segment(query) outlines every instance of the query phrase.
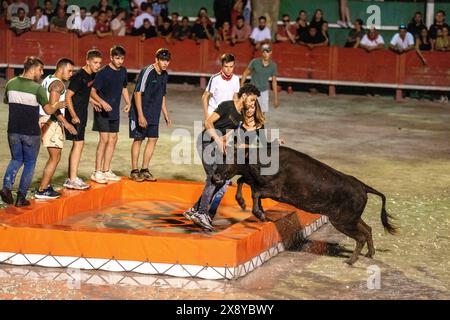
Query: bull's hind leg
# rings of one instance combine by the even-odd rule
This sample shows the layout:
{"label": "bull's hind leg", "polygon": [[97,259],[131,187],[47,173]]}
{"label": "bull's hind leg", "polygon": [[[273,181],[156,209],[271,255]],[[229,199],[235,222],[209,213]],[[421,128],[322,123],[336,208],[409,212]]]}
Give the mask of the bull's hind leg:
{"label": "bull's hind leg", "polygon": [[350,237],[356,241],[356,246],[353,252],[351,257],[345,261],[347,264],[352,265],[357,261],[362,249],[367,241],[366,236],[366,229],[359,223],[353,223],[349,225],[341,224],[333,224],[337,230],[341,232]]}
{"label": "bull's hind leg", "polygon": [[367,252],[366,257],[371,258],[375,255],[375,249],[373,243],[372,232],[372,228],[368,225],[360,218],[360,220],[359,222],[366,231],[366,235],[368,250],[368,254]]}
{"label": "bull's hind leg", "polygon": [[246,208],[246,204],[244,199],[242,195],[242,187],[245,182],[245,181],[244,177],[240,177],[237,181],[237,189],[235,197],[235,199],[238,203],[242,210],[245,210]]}

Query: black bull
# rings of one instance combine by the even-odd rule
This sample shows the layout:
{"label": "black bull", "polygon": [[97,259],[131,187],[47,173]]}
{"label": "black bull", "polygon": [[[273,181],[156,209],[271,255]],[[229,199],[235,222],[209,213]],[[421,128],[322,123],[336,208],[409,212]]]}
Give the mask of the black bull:
{"label": "black bull", "polygon": [[212,179],[215,184],[221,184],[225,181],[237,175],[241,176],[238,180],[238,190],[236,194],[236,199],[241,207],[245,210],[245,203],[241,193],[243,182],[251,185],[253,205],[252,213],[261,220],[266,221],[265,215],[261,205],[261,199],[268,198],[295,206],[295,207],[309,212],[328,216],[331,223],[337,230],[352,238],[356,241],[356,247],[351,257],[346,262],[351,265],[356,261],[363,247],[367,241],[368,249],[367,257],[372,258],[375,253],[373,243],[371,227],[364,222],[361,217],[368,199],[367,192],[380,196],[382,200],[381,221],[385,230],[391,234],[396,234],[396,228],[389,221],[390,216],[385,210],[386,200],[384,195],[352,176],[346,175],[315,159],[305,154],[286,147],[279,147],[279,171],[272,175],[261,175],[261,169],[270,166],[261,164],[259,155],[255,164],[249,164],[249,150],[259,150],[255,148],[245,150],[245,164],[237,164],[235,151],[234,164],[218,164]]}

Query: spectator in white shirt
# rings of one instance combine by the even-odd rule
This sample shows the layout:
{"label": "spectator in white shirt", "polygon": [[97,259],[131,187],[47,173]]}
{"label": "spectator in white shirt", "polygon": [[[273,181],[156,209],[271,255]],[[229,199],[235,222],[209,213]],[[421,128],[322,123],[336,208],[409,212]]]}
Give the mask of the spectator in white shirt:
{"label": "spectator in white shirt", "polygon": [[366,35],[365,34],[360,42],[359,47],[364,49],[368,52],[384,48],[384,40],[382,36],[378,33],[375,27],[371,27]]}
{"label": "spectator in white shirt", "polygon": [[47,32],[48,31],[49,23],[47,16],[43,14],[43,10],[40,6],[36,6],[34,10],[35,14],[31,19],[31,31],[43,32]]}
{"label": "spectator in white shirt", "polygon": [[96,22],[94,18],[90,15],[87,15],[87,10],[85,7],[81,7],[80,10],[80,16],[76,18],[73,29],[76,34],[80,37],[86,36],[94,33]]}
{"label": "spectator in white shirt", "polygon": [[407,31],[407,29],[406,25],[402,24],[399,27],[399,33],[395,34],[392,39],[390,43],[389,48],[393,51],[397,53],[402,53],[410,51],[415,49],[415,43],[413,35]]}
{"label": "spectator in white shirt", "polygon": [[122,8],[118,8],[116,11],[116,17],[112,20],[111,25],[111,29],[113,33],[114,36],[125,36],[126,34],[126,27],[124,19],[125,19],[126,15],[126,11]]}
{"label": "spectator in white shirt", "polygon": [[141,13],[136,19],[134,23],[134,27],[135,29],[139,29],[143,24],[144,20],[147,19],[150,21],[153,26],[155,26],[155,18],[152,14],[153,12],[151,4],[145,2],[141,4]]}
{"label": "spectator in white shirt", "polygon": [[252,34],[251,32],[250,38],[256,49],[259,50],[262,44],[269,42],[271,42],[272,38],[271,34],[270,29],[266,26],[267,20],[265,16],[260,16],[258,20],[259,21],[259,25],[253,29]]}

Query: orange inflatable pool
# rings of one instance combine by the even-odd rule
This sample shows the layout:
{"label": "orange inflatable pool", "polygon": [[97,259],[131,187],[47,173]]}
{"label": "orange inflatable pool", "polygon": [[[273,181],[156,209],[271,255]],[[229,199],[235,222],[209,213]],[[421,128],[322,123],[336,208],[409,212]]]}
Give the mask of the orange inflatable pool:
{"label": "orange inflatable pool", "polygon": [[[161,181],[154,183],[139,183],[124,179],[119,182],[106,185],[95,185],[88,191],[64,191],[60,199],[47,201],[33,200],[31,206],[23,209],[12,207],[0,210],[0,262],[18,265],[32,265],[133,272],[213,279],[231,279],[243,276],[289,246],[300,237],[305,238],[327,221],[325,216],[309,214],[290,206],[266,199],[262,202],[266,212],[274,221],[264,223],[257,220],[249,210],[243,212],[234,200],[235,187],[230,187],[225,196],[214,221],[215,231],[210,233],[204,232],[183,217],[182,212],[191,206],[201,193],[204,184],[195,182]],[[244,187],[244,197],[251,206],[250,190]]]}

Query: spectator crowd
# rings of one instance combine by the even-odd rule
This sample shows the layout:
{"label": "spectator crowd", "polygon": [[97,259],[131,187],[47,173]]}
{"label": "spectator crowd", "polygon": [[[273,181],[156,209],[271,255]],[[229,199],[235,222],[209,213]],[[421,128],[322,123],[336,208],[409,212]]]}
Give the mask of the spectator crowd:
{"label": "spectator crowd", "polygon": [[[244,42],[251,42],[257,50],[265,43],[276,42],[286,42],[312,48],[331,45],[328,22],[324,19],[324,12],[320,9],[315,10],[310,21],[306,10],[300,10],[294,22],[288,14],[282,15],[282,23],[278,28],[274,38],[267,24],[267,18],[263,16],[259,17],[257,26],[251,27],[251,1],[245,0],[224,1],[214,0],[215,24],[209,16],[206,8],[200,8],[194,22],[176,12],[169,12],[169,0],[103,0],[90,8],[81,7],[73,16],[67,13],[67,0],[58,0],[54,6],[52,0],[45,0],[43,7],[37,6],[31,11],[27,4],[19,0],[2,0],[2,9],[5,13],[5,18],[11,30],[18,36],[26,32],[72,32],[81,37],[94,34],[100,38],[115,36],[137,36],[144,40],[159,37],[171,42],[191,39],[199,43],[203,38],[214,42],[217,49],[223,42],[232,45]],[[400,24],[398,33],[393,36],[388,45],[391,50],[400,53],[416,49],[423,60],[422,51],[450,51],[449,27],[445,20],[446,16],[443,10],[436,12],[434,22],[429,28],[424,24],[422,12],[416,12],[409,24]],[[362,19],[355,19],[353,24],[349,22],[341,26],[350,28],[344,47],[362,48],[369,52],[375,50],[385,48],[385,41],[379,31],[374,26],[365,31]]]}

